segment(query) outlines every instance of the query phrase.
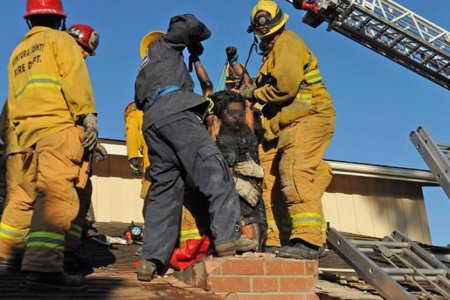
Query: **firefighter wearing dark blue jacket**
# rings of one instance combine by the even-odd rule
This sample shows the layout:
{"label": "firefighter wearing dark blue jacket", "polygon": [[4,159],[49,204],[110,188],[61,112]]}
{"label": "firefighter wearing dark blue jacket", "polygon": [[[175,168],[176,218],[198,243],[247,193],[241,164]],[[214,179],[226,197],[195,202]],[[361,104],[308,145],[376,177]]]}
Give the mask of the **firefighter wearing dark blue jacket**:
{"label": "firefighter wearing dark blue jacket", "polygon": [[146,211],[143,250],[137,276],[140,281],[150,281],[167,263],[175,245],[179,231],[185,183],[187,178],[208,200],[211,219],[211,230],[217,256],[233,255],[238,251],[249,251],[257,248],[257,242],[242,236],[238,229],[240,214],[239,202],[232,177],[228,172],[226,162],[202,123],[204,114],[208,106],[208,101],[193,92],[194,85],[184,61],[182,52],[186,47],[192,55],[202,55],[203,49],[201,42],[209,38],[211,33],[207,27],[194,16],[189,13],[171,18],[168,32],[153,39],[145,52],[135,84],[135,101],[139,109],[144,110],[144,120],[143,129],[146,142],[149,147],[149,156],[152,163],[149,172],[153,183],[147,196],[148,204]]}

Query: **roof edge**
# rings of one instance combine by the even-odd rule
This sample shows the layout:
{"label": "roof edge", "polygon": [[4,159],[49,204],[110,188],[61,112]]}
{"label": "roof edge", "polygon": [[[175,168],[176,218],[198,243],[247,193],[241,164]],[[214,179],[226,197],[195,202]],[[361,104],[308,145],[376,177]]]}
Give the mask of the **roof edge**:
{"label": "roof edge", "polygon": [[[334,173],[334,174],[343,175],[363,177],[367,177],[385,179],[404,181],[422,183],[425,185],[438,185],[437,179],[430,171],[425,170],[397,167],[371,164],[341,161],[327,160],[330,164]],[[108,154],[126,156],[127,152],[125,142],[124,140],[106,139],[101,138],[99,140],[105,147],[108,152]]]}

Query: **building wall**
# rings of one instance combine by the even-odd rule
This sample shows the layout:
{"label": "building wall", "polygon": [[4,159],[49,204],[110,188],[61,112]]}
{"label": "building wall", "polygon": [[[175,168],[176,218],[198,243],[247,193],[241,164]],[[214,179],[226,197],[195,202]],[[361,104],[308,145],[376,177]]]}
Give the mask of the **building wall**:
{"label": "building wall", "polygon": [[383,237],[395,230],[401,231],[413,239],[425,243],[431,243],[431,239],[422,190],[421,183],[385,179],[340,175],[335,175],[332,182],[323,198],[324,213],[327,222],[340,231],[376,237]]}
{"label": "building wall", "polygon": [[[415,240],[426,243],[431,243],[430,234],[422,191],[422,184],[415,182],[365,177],[350,175],[335,175],[333,180],[323,198],[324,212],[326,220],[332,226],[343,232],[379,237],[383,237],[398,229]],[[98,222],[143,222],[142,211],[143,201],[140,197],[141,180],[132,176],[125,156],[115,155],[110,155],[107,160],[98,164],[94,164],[92,180],[94,190],[92,200],[93,215]]]}

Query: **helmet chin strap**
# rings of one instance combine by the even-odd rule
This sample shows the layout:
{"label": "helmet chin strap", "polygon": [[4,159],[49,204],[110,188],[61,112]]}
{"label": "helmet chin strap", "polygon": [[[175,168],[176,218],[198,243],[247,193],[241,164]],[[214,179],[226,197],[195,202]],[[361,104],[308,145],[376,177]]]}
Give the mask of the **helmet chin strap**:
{"label": "helmet chin strap", "polygon": [[66,31],[67,30],[66,25],[66,18],[62,18],[61,29],[59,30],[64,31]]}

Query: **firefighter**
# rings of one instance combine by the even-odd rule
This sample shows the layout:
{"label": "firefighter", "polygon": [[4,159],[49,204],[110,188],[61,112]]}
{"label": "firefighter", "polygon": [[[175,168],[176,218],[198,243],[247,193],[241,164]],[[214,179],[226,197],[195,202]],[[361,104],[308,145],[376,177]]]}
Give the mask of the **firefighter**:
{"label": "firefighter", "polygon": [[247,251],[256,249],[257,242],[246,238],[238,231],[240,213],[238,197],[224,160],[202,123],[209,102],[193,92],[193,82],[187,70],[182,52],[186,47],[191,54],[199,56],[203,53],[202,41],[208,39],[211,33],[206,26],[190,13],[171,18],[168,31],[150,44],[142,61],[135,84],[135,101],[139,109],[144,110],[144,136],[149,149],[151,165],[149,173],[152,180],[152,185],[147,196],[149,204],[146,211],[143,250],[137,274],[138,280],[149,281],[166,265],[173,250],[178,235],[183,201],[184,182],[188,176],[192,182],[208,200],[211,219],[211,230],[217,255],[222,256],[233,255],[238,251]]}
{"label": "firefighter", "polygon": [[[77,192],[80,204],[78,215],[72,223],[70,229],[67,234],[65,242],[64,263],[65,270],[78,270],[86,267],[90,267],[90,261],[88,257],[81,256],[76,253],[81,241],[83,230],[91,203],[92,191],[92,183],[90,178],[91,174],[91,164],[93,159],[97,163],[104,160],[107,154],[106,150],[101,144],[97,143],[93,152],[85,151],[77,187]],[[99,43],[99,34],[91,26],[84,24],[73,24],[67,29],[67,33],[75,39],[80,48],[84,60],[89,56],[94,56]]]}
{"label": "firefighter", "polygon": [[[13,52],[8,65],[9,87],[7,106],[8,118],[17,137],[18,149],[22,154],[23,171],[20,186],[30,199],[34,199],[30,228],[22,261],[22,271],[27,272],[25,287],[29,289],[78,290],[85,288],[85,278],[81,275],[70,275],[64,272],[63,267],[65,236],[79,211],[79,202],[75,186],[78,180],[84,151],[92,151],[96,145],[98,129],[93,93],[86,65],[78,45],[73,38],[64,32],[66,15],[59,0],[28,0],[24,17],[30,29]],[[16,211],[8,209],[23,200],[13,193],[9,198],[2,217],[1,230],[0,257],[7,261],[14,258],[9,242],[21,237],[23,231],[15,226],[15,220],[24,217]],[[82,128],[76,126],[81,123]]]}
{"label": "firefighter", "polygon": [[133,101],[128,104],[125,109],[124,114],[124,119],[126,127],[125,136],[126,134],[127,155],[130,169],[133,175],[139,177],[143,175],[145,169],[144,164],[144,153],[146,153],[147,148],[142,134],[143,112],[137,109],[136,105]]}
{"label": "firefighter", "polygon": [[144,200],[143,210],[143,214],[145,218],[146,201],[145,203],[146,195],[151,184],[150,179],[146,176],[146,172],[150,166],[150,162],[148,158],[148,149],[144,139],[142,131],[143,119],[143,112],[137,109],[135,102],[131,102],[125,107],[124,118],[126,127],[126,131],[125,133],[126,137],[127,155],[130,168],[133,175],[137,177],[142,177],[142,183],[141,187],[140,198]]}
{"label": "firefighter", "polygon": [[269,230],[267,244],[271,246],[280,246],[280,241],[287,244],[278,251],[278,256],[302,259],[317,259],[319,248],[325,241],[324,221],[321,198],[332,178],[330,165],[322,159],[333,135],[335,113],[331,98],[323,82],[316,57],[304,42],[296,33],[284,28],[289,15],[283,13],[275,2],[267,0],[260,0],[254,7],[251,13],[251,23],[249,29],[260,41],[259,47],[263,56],[262,64],[254,84],[244,84],[239,91],[254,103],[254,109],[262,112],[262,119],[265,135],[260,154],[260,158],[266,173],[264,180],[266,187],[263,193],[268,215]]}

